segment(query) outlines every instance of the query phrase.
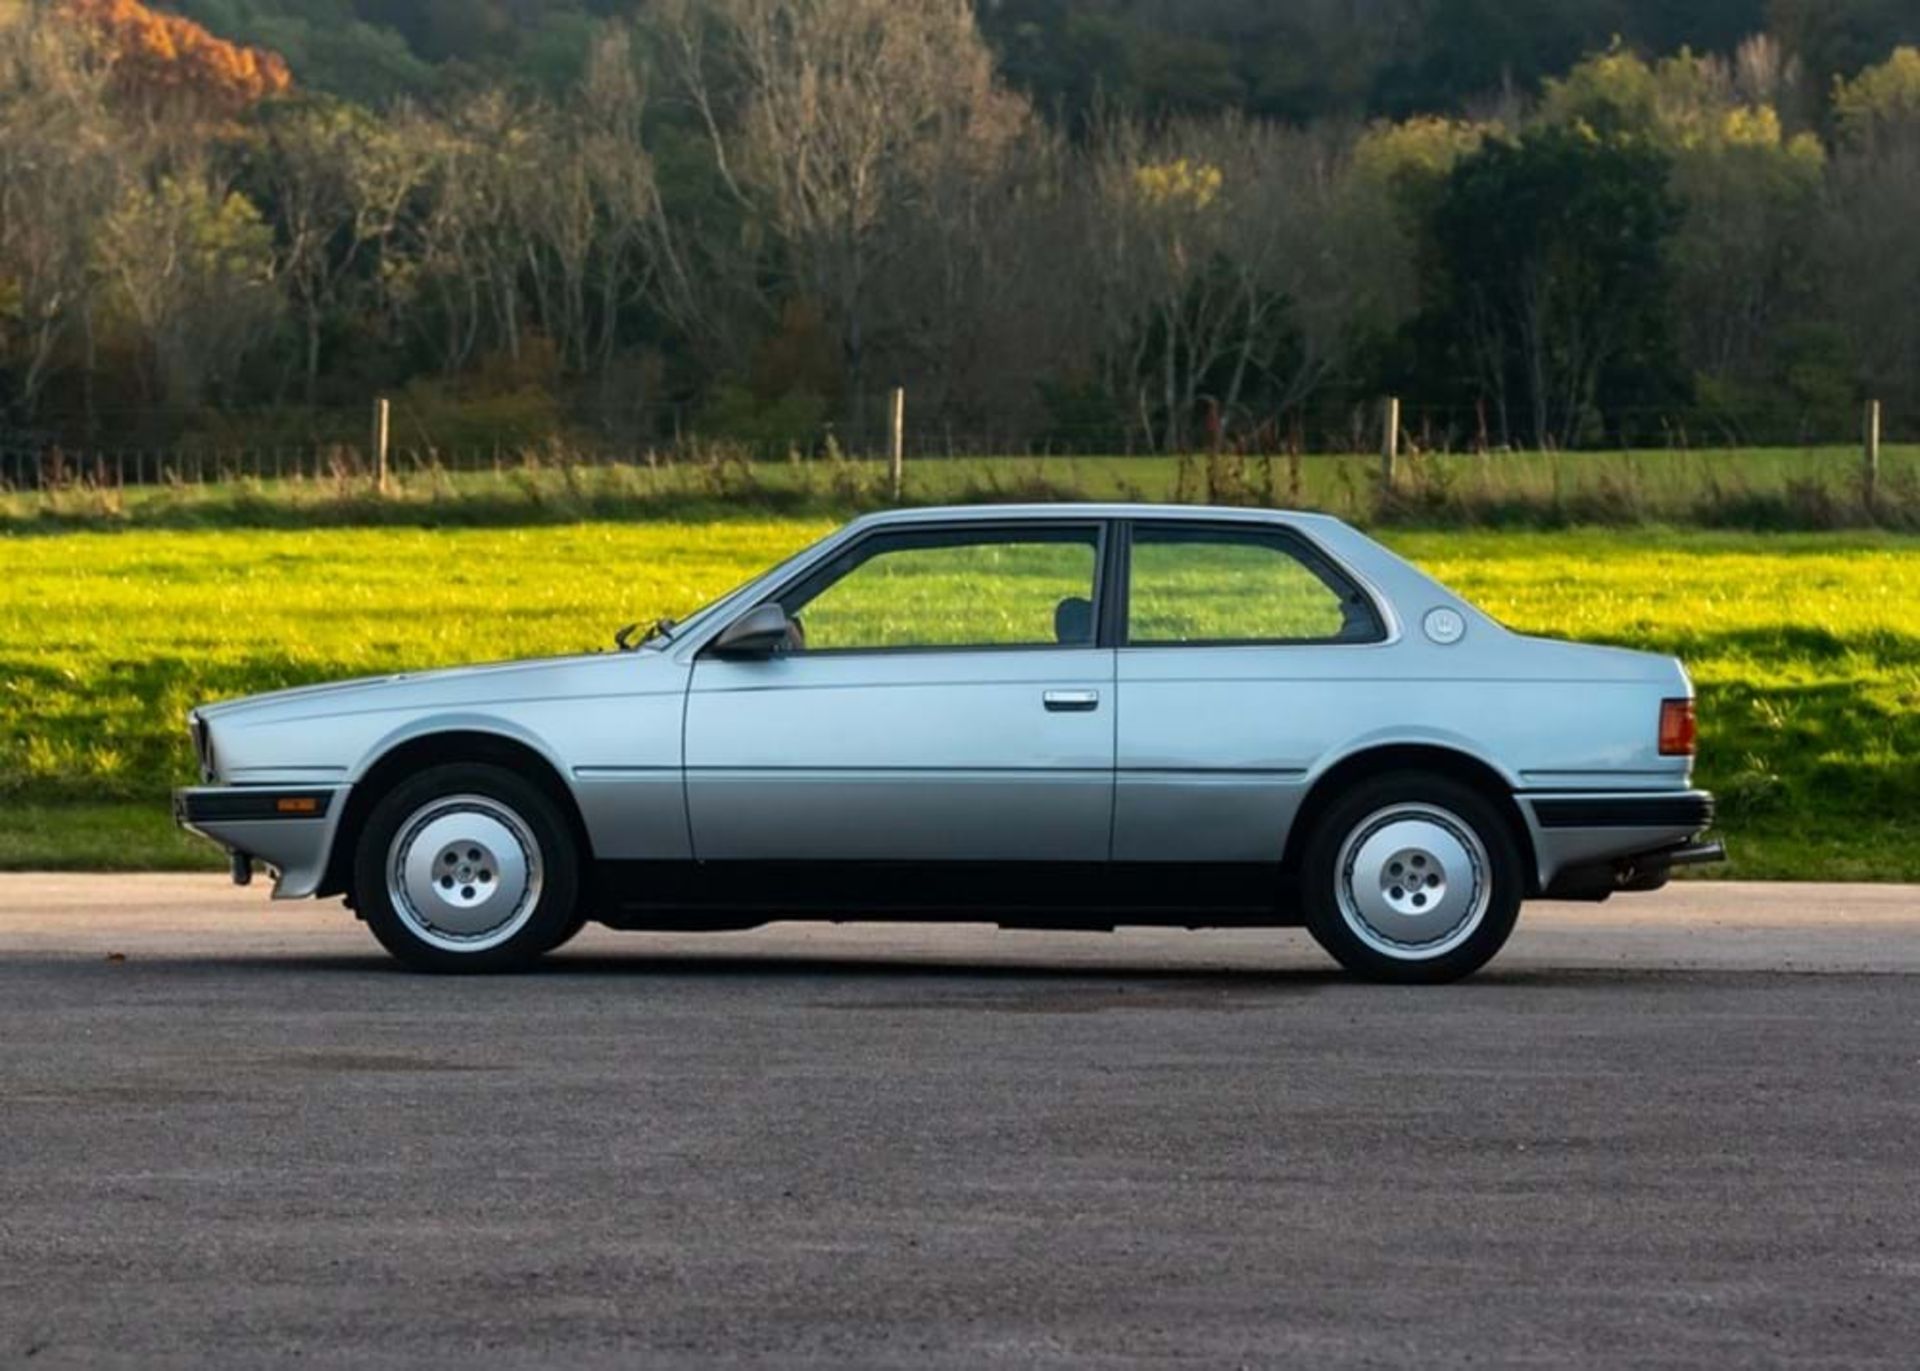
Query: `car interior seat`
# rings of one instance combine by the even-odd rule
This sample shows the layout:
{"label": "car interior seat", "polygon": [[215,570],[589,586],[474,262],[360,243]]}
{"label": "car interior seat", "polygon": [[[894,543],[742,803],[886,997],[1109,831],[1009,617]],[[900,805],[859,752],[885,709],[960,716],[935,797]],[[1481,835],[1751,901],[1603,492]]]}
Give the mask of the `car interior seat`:
{"label": "car interior seat", "polygon": [[1057,644],[1089,644],[1093,639],[1092,601],[1082,597],[1070,596],[1058,601],[1054,616],[1054,628]]}

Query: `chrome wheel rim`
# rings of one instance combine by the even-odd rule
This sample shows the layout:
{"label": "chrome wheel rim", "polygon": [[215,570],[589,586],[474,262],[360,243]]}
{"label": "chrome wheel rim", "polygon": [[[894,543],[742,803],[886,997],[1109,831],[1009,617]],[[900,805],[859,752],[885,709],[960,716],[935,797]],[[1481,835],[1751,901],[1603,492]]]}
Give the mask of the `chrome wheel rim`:
{"label": "chrome wheel rim", "polygon": [[524,819],[508,806],[487,796],[461,795],[438,798],[414,811],[398,830],[387,855],[388,893],[393,910],[411,934],[430,946],[452,952],[480,952],[507,942],[528,923],[539,901],[543,873],[539,845]]}
{"label": "chrome wheel rim", "polygon": [[1346,927],[1373,951],[1400,960],[1428,960],[1448,954],[1469,939],[1485,918],[1491,900],[1491,866],[1484,843],[1470,825],[1447,809],[1425,803],[1401,803],[1379,810],[1355,826],[1340,848],[1336,872],[1336,900]]}

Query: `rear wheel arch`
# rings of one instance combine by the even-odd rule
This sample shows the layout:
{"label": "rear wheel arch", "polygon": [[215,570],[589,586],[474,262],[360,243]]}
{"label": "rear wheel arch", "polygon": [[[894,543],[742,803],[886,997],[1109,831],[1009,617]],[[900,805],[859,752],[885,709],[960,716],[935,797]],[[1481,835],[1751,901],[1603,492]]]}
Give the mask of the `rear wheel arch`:
{"label": "rear wheel arch", "polygon": [[351,889],[355,850],[367,819],[379,800],[407,777],[432,766],[459,763],[488,763],[505,767],[536,786],[552,800],[569,825],[579,853],[589,863],[593,856],[591,839],[573,793],[553,763],[538,750],[510,736],[474,729],[454,729],[418,735],[400,742],[381,755],[350,789],[345,809],[333,839],[326,875],[316,894],[322,897],[344,894]]}
{"label": "rear wheel arch", "polygon": [[1356,784],[1382,774],[1415,771],[1436,774],[1465,784],[1489,800],[1507,823],[1528,876],[1529,888],[1535,883],[1537,866],[1532,836],[1510,784],[1494,767],[1464,751],[1436,744],[1398,743],[1366,748],[1344,757],[1314,781],[1296,812],[1289,829],[1282,864],[1287,871],[1297,871],[1312,832],[1339,797]]}

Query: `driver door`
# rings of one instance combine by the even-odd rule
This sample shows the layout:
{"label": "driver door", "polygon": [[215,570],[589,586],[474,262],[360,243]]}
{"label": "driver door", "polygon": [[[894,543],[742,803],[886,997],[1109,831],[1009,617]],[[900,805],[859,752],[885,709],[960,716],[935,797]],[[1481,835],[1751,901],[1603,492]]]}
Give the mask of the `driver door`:
{"label": "driver door", "polygon": [[685,749],[688,808],[695,855],[699,860],[1104,862],[1108,856],[1113,803],[1115,655],[1095,642],[1105,532],[1099,522],[1023,522],[881,529],[771,596],[797,624],[790,649],[761,659],[727,659],[704,652],[695,665],[687,704]]}

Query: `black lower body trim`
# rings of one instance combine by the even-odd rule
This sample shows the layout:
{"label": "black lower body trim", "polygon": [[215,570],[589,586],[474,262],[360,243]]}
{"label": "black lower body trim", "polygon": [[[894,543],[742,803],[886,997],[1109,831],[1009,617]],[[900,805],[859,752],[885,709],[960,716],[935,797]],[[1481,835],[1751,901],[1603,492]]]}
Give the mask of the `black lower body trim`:
{"label": "black lower body trim", "polygon": [[737,861],[733,862],[601,862],[595,871],[593,904],[602,923],[635,928],[727,928],[785,919],[861,919],[915,921],[971,918],[1017,927],[1107,929],[1122,924],[1274,926],[1289,922],[1278,864],[1213,864]]}
{"label": "black lower body trim", "polygon": [[1530,799],[1535,816],[1543,829],[1578,828],[1683,828],[1696,831],[1710,825],[1715,811],[1712,797],[1698,792],[1667,797],[1644,796],[1553,798]]}

